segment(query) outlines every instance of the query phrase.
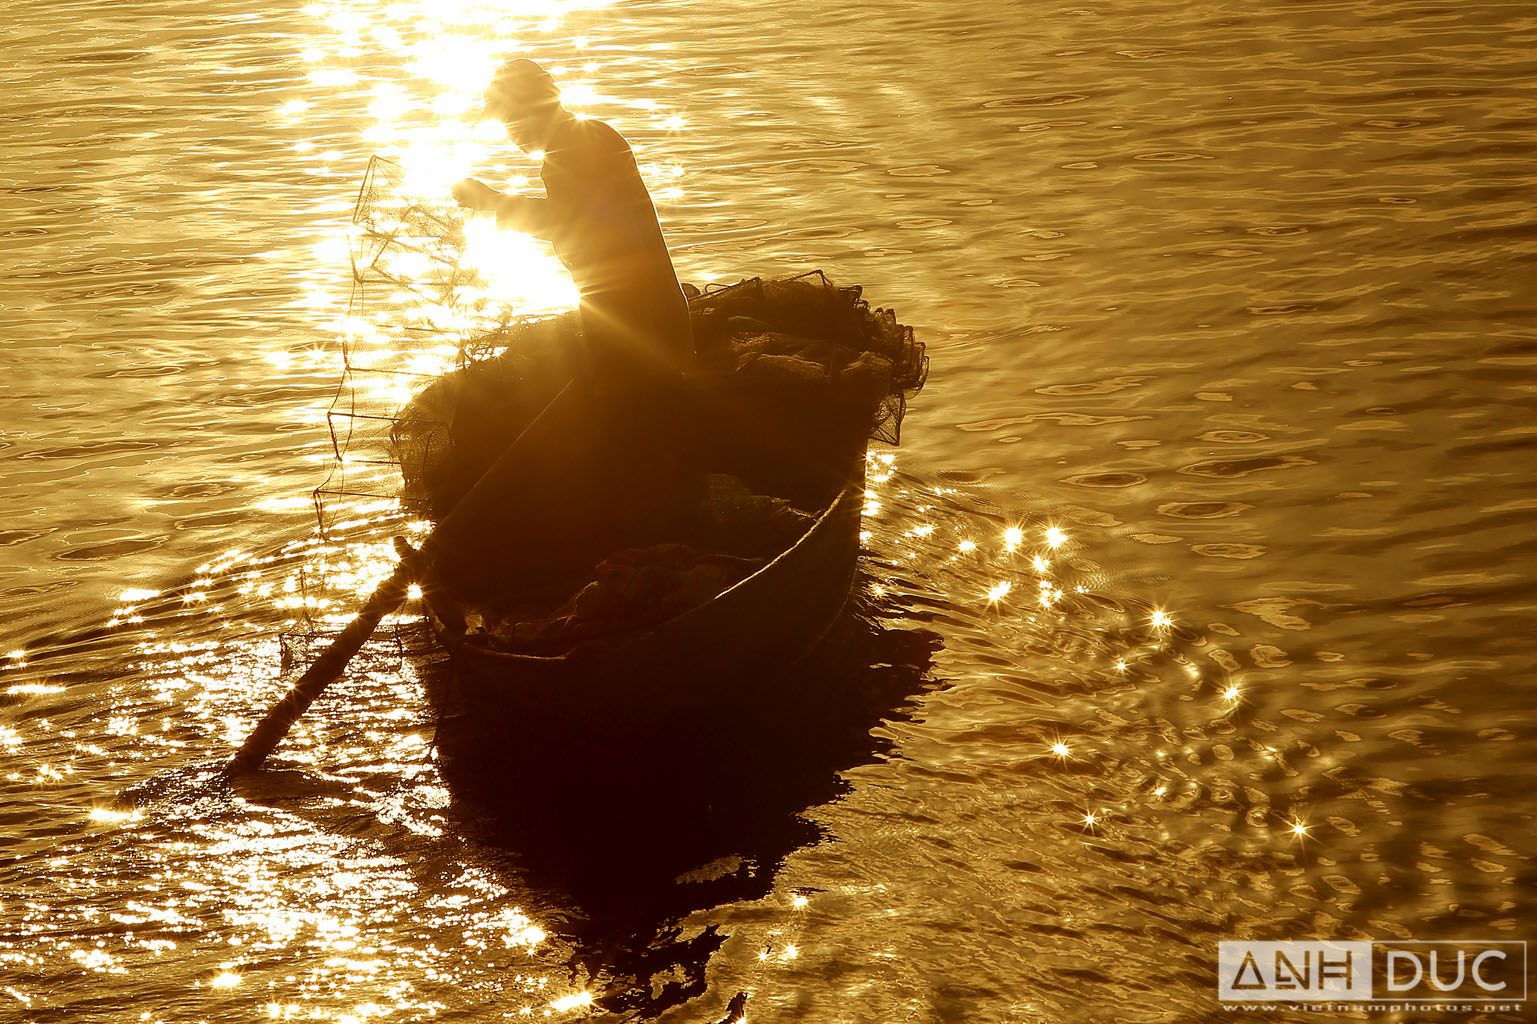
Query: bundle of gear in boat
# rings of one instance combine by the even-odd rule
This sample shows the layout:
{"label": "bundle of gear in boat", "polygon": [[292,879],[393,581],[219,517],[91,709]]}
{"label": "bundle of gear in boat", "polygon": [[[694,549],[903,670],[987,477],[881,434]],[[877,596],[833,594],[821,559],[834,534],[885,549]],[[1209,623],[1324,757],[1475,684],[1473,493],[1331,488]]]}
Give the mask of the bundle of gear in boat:
{"label": "bundle of gear in boat", "polygon": [[[890,309],[871,308],[858,287],[839,287],[818,271],[794,277],[749,280],[701,291],[686,285],[698,364],[685,383],[736,417],[719,418],[715,428],[691,427],[697,435],[722,430],[773,437],[765,472],[731,472],[741,455],[716,465],[698,464],[686,483],[677,479],[628,515],[645,523],[585,570],[531,596],[526,587],[482,593],[473,605],[448,611],[467,641],[514,653],[554,656],[590,639],[659,624],[713,599],[762,567],[807,532],[818,503],[799,499],[792,464],[831,465],[837,452],[847,452],[859,466],[869,440],[897,444],[908,398],[922,386],[928,368],[923,346]],[[571,354],[580,350],[580,317],[575,313],[509,324],[480,347],[496,354],[470,362],[430,384],[396,417],[390,438],[404,479],[407,506],[436,519],[464,495],[491,462],[572,375]],[[708,438],[679,436],[684,445],[707,444]],[[604,429],[622,433],[627,425],[618,419]]]}

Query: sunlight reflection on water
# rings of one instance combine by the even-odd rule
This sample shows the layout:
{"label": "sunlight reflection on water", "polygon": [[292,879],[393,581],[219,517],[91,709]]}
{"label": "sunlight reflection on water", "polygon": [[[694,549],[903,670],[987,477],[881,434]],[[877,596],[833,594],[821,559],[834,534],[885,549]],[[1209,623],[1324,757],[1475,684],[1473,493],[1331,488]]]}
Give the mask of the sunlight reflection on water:
{"label": "sunlight reflection on water", "polygon": [[[588,999],[703,979],[704,994],[662,1014],[697,1024],[749,991],[755,1019],[1071,1019],[1091,1003],[1148,1022],[1209,1012],[1211,944],[1235,936],[1516,934],[1529,913],[1530,811],[1529,477],[1511,472],[1528,438],[1530,304],[1507,285],[1529,249],[1524,192],[1529,60],[1485,7],[1276,5],[1239,11],[1046,8],[1024,23],[989,6],[882,5],[806,12],[755,7],[315,3],[302,15],[217,9],[205,26],[122,3],[19,20],[14,189],[4,301],[16,346],[0,487],[6,612],[28,626],[0,649],[71,621],[114,626],[98,654],[14,652],[0,678],[0,997],[39,1017],[117,1012],[225,1020],[585,1015]],[[367,155],[394,153],[429,203],[465,173],[525,188],[535,168],[477,118],[478,83],[512,52],[557,69],[569,99],[630,133],[686,273],[696,281],[824,263],[915,315],[941,371],[906,427],[913,455],[871,473],[865,587],[896,617],[943,633],[927,693],[873,729],[885,743],[827,768],[800,807],[678,866],[687,878],[631,885],[636,905],[572,898],[504,851],[536,848],[538,835],[486,840],[437,761],[408,608],[291,736],[263,778],[220,790],[206,775],[316,649],[307,620],[335,629],[394,561],[385,537],[407,527],[393,504],[359,501],[329,539],[306,537],[318,472],[334,457],[323,431],[347,309],[348,211]],[[547,248],[471,223],[509,273],[496,296],[531,310],[570,302]],[[124,811],[111,796],[167,769],[177,797]],[[579,836],[562,853],[615,849],[622,869],[656,844]],[[624,963],[628,941],[667,973]]]}
{"label": "sunlight reflection on water", "polygon": [[[479,855],[451,825],[450,799],[423,733],[430,724],[416,668],[397,640],[376,640],[318,712],[300,721],[266,774],[230,788],[209,787],[204,769],[186,759],[233,748],[285,686],[285,665],[306,662],[318,648],[300,634],[306,616],[332,627],[393,567],[387,544],[327,542],[317,537],[262,556],[234,550],[200,567],[186,601],[140,588],[126,591],[113,619],[135,640],[138,677],[104,691],[108,712],[77,705],[67,716],[0,733],[0,745],[24,758],[63,754],[8,783],[34,792],[105,775],[128,780],[183,762],[192,789],[164,789],[138,809],[80,805],[73,812],[90,828],[59,842],[51,827],[11,863],[25,944],[0,950],[40,993],[76,969],[126,977],[191,978],[180,1004],[218,1014],[211,998],[258,998],[279,1018],[361,1019],[359,1006],[410,1019],[459,1004],[451,993],[485,986],[498,971],[510,971],[515,985],[497,984],[499,1004],[571,1014],[591,1007],[591,988],[564,989],[553,975],[570,948],[551,940],[538,908],[497,873],[472,866]],[[887,454],[872,458],[866,540],[875,561],[870,587],[911,593],[911,576],[926,578],[925,597],[988,615],[999,642],[1022,630],[1044,645],[1070,646],[1057,631],[1092,609],[1090,588],[1102,582],[1062,526],[979,521],[960,488],[917,486]],[[802,917],[765,921],[752,988],[774,987],[770,966],[799,961]],[[1100,675],[1115,655],[1147,672],[1165,652],[1164,631],[1145,614],[1118,646],[1095,655]],[[1130,826],[1128,805],[1095,788],[1064,806],[1093,801],[1105,811],[1065,813],[1060,826],[1108,835]],[[975,580],[1003,577],[1032,592],[1036,581],[1072,590],[1034,609],[980,592]],[[49,877],[95,878],[122,870],[141,878],[128,893],[66,885],[60,893],[34,871],[46,863]],[[82,947],[80,929],[100,917],[125,930]],[[796,893],[787,910],[804,912],[810,900]],[[424,529],[425,523],[397,521],[378,525]],[[136,612],[160,599],[148,620]],[[1060,739],[1050,752],[1066,761]],[[1041,564],[1048,551],[1060,565]]]}
{"label": "sunlight reflection on water", "polygon": [[[552,38],[570,13],[604,8],[604,3],[553,0],[549,2],[425,4],[397,3],[364,12],[351,5],[318,3],[304,10],[328,30],[314,37],[302,56],[315,67],[308,73],[312,83],[337,90],[325,100],[288,100],[278,110],[301,126],[307,118],[324,119],[327,100],[350,109],[357,93],[367,92],[370,123],[362,132],[362,139],[401,166],[403,192],[418,201],[453,206],[448,193],[454,184],[477,173],[512,191],[527,187],[542,154],[526,154],[520,164],[509,163],[505,155],[514,151],[500,123],[486,118],[481,108],[484,91],[499,62],[555,41],[577,54],[589,48],[589,40]],[[480,215],[467,226],[467,264],[487,275],[487,293],[523,313],[558,311],[575,305],[574,287],[547,244],[516,233],[497,230],[490,215]],[[614,108],[620,101],[600,93],[594,81],[580,76],[595,73],[600,66],[591,60],[548,68],[561,81],[564,104],[581,118],[592,107]],[[684,168],[676,162],[664,166],[641,160],[641,173],[657,196],[679,199]],[[661,126],[677,129],[684,125],[680,118],[645,98],[628,102]]]}

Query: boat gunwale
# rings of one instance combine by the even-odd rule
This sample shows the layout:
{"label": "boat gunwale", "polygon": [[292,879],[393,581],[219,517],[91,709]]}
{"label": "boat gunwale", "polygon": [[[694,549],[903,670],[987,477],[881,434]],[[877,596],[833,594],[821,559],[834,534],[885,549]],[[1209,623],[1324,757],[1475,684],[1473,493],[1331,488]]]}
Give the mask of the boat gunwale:
{"label": "boat gunwale", "polygon": [[865,488],[862,480],[858,483],[845,483],[795,542],[787,546],[762,567],[717,594],[707,601],[661,622],[582,642],[558,655],[539,655],[496,650],[482,645],[469,643],[464,638],[454,641],[447,640],[439,627],[441,620],[432,609],[430,590],[424,597],[430,613],[433,630],[455,656],[473,651],[474,657],[494,663],[552,666],[570,661],[581,652],[666,627],[676,627],[703,613],[729,595],[754,583],[798,549],[833,517],[852,495],[863,496]]}

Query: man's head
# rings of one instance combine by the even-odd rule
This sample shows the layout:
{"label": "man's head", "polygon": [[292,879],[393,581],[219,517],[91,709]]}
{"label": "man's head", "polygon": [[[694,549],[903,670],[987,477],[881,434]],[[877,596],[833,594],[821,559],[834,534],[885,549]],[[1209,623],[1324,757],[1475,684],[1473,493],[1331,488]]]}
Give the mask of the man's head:
{"label": "man's head", "polygon": [[533,61],[520,58],[508,61],[498,70],[486,92],[485,103],[486,112],[504,123],[513,141],[523,149],[543,148],[548,130],[562,111],[559,90],[551,76]]}

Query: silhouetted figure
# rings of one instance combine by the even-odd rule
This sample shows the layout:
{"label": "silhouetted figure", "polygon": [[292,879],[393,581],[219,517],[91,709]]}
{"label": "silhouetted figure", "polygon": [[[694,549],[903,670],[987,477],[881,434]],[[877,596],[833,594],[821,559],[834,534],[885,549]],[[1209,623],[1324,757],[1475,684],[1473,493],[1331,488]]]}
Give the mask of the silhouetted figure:
{"label": "silhouetted figure", "polygon": [[501,67],[486,94],[486,110],[506,124],[511,139],[526,152],[544,151],[541,173],[546,199],[505,195],[472,178],[455,187],[454,196],[464,207],[495,212],[499,223],[550,241],[571,274],[580,295],[582,324],[590,370],[599,391],[649,390],[648,383],[663,384],[686,369],[694,353],[687,308],[649,193],[625,139],[606,123],[574,116],[561,105],[559,91],[552,78],[533,61],[515,58]]}

